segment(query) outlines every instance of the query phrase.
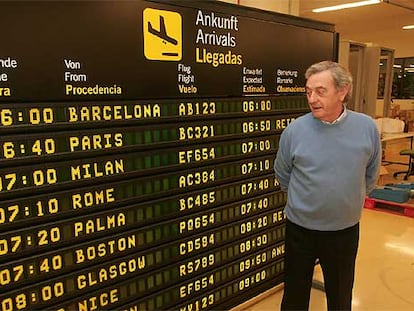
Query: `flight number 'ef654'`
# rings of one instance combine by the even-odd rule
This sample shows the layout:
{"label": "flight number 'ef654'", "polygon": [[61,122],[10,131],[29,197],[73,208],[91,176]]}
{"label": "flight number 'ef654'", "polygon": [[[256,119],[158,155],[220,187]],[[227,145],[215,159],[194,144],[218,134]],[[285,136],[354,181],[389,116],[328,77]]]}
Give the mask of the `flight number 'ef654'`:
{"label": "flight number 'ef654'", "polygon": [[204,148],[186,150],[180,151],[178,152],[179,158],[179,163],[182,164],[187,163],[198,162],[207,160],[211,159],[215,159],[215,148],[213,147],[202,147]]}

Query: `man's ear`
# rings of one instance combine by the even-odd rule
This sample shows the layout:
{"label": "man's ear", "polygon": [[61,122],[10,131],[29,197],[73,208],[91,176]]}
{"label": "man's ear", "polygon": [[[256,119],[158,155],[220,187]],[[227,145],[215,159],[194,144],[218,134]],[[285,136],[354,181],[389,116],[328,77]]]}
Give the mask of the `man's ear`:
{"label": "man's ear", "polygon": [[349,86],[346,86],[342,88],[339,92],[341,101],[343,101],[346,95],[348,94],[349,90]]}

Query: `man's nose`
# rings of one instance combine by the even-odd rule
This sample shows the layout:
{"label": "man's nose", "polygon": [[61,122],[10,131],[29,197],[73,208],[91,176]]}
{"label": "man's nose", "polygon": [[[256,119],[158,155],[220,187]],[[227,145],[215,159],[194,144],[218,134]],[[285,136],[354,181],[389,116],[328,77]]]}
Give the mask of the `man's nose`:
{"label": "man's nose", "polygon": [[308,91],[308,102],[310,102],[311,103],[316,101],[317,99],[317,94],[316,96],[315,92],[310,91],[309,93]]}

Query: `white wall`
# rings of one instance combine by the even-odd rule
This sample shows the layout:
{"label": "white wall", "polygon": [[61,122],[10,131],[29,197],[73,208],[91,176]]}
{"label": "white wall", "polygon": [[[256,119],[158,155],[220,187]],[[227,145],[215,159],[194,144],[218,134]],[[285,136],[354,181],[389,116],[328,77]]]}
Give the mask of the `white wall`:
{"label": "white wall", "polygon": [[299,13],[299,0],[241,0],[219,0],[221,1],[229,3],[242,5],[245,6],[257,8],[270,11],[278,12],[286,14],[295,15],[297,16]]}

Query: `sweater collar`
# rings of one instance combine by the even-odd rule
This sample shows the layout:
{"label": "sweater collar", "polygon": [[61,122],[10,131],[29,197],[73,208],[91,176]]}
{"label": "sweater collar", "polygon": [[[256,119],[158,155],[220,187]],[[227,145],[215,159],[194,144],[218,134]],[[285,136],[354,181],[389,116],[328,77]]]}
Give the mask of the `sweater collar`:
{"label": "sweater collar", "polygon": [[343,110],[341,114],[340,114],[338,118],[331,122],[321,120],[322,123],[326,124],[331,125],[335,124],[345,118],[347,114],[347,110],[345,105],[343,105]]}

